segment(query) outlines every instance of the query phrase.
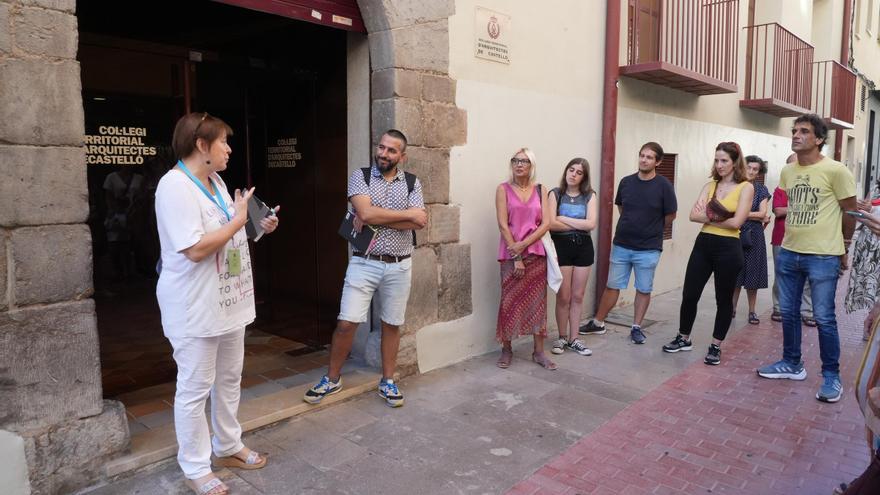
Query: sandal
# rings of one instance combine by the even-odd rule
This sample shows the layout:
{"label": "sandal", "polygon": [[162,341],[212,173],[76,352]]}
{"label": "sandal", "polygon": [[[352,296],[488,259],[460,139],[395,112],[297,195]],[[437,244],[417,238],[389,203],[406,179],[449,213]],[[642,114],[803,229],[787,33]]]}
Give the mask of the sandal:
{"label": "sandal", "polygon": [[254,470],[263,468],[266,465],[268,454],[261,454],[254,451],[250,451],[245,460],[235,456],[219,457],[215,460],[214,465],[221,467],[237,468],[247,470]]}
{"label": "sandal", "polygon": [[551,361],[542,353],[541,354],[533,353],[532,356],[533,361],[548,370],[557,370],[557,365]]}
{"label": "sandal", "polygon": [[185,482],[188,487],[197,495],[227,495],[229,492],[229,488],[218,478],[215,477],[197,487],[194,480],[187,479]]}
{"label": "sandal", "polygon": [[780,311],[777,311],[775,309],[771,315],[771,320],[777,322],[781,322],[782,320],[782,315]]}
{"label": "sandal", "polygon": [[760,321],[756,313],[752,312],[750,312],[748,316],[748,323],[754,325],[756,325],[760,323]]}
{"label": "sandal", "polygon": [[512,349],[502,348],[501,355],[496,363],[497,367],[504,369],[508,368],[510,366],[513,356]]}
{"label": "sandal", "polygon": [[806,317],[806,316],[802,318],[802,320],[803,324],[809,327],[817,327],[817,321],[812,317]]}

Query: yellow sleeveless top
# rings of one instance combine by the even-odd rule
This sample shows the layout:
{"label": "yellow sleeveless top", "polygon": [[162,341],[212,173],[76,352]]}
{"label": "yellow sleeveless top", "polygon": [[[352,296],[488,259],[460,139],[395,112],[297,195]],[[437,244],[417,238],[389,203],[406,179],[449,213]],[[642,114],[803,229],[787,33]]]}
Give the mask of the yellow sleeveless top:
{"label": "yellow sleeveless top", "polygon": [[[716,198],[728,211],[736,211],[741,192],[744,186],[750,182],[744,181],[735,186],[733,190],[724,198]],[[715,235],[738,238],[739,236],[739,229],[730,229],[718,227],[714,225],[705,224],[700,231]],[[709,185],[707,201],[711,200],[717,185],[717,181],[712,181]]]}

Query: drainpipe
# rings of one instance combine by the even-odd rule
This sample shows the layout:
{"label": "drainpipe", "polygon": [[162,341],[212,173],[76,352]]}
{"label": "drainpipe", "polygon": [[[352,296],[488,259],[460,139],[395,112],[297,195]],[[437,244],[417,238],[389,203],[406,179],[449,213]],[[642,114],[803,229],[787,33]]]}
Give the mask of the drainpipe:
{"label": "drainpipe", "polygon": [[616,135],[619,67],[621,0],[607,0],[604,73],[603,98],[603,113],[600,180],[599,184],[598,253],[597,260],[604,260],[597,263],[597,272],[595,300],[595,306],[597,309],[603,289],[607,283],[609,267],[606,261],[610,259],[611,243],[612,238],[613,202],[615,174]]}
{"label": "drainpipe", "polygon": [[[852,8],[852,0],[844,0],[844,7],[842,33],[840,59],[840,63],[846,67],[849,67],[849,60]],[[841,161],[843,134],[843,130],[839,129],[835,131],[834,160]]]}

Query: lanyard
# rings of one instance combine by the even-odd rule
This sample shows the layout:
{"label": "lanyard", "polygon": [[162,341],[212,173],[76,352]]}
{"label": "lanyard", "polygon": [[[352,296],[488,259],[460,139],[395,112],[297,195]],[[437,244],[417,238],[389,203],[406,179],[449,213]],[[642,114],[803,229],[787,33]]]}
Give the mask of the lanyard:
{"label": "lanyard", "polygon": [[209,178],[210,181],[214,188],[216,196],[212,196],[205,186],[192,174],[180,159],[176,165],[194,182],[210,201],[219,207],[226,217],[228,222],[232,220],[226,208],[225,203],[219,193],[219,189],[215,183]]}

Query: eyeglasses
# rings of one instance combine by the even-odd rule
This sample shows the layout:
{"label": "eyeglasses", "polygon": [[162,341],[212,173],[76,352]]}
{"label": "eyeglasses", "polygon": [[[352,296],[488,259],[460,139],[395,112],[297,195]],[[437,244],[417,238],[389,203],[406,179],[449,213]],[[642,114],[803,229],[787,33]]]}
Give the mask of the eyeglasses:
{"label": "eyeglasses", "polygon": [[205,121],[209,113],[205,112],[204,113],[196,127],[193,132],[194,136],[194,138],[198,138],[198,131],[203,122]]}
{"label": "eyeglasses", "polygon": [[529,159],[512,158],[510,161],[511,166],[522,165],[528,165],[531,163]]}

